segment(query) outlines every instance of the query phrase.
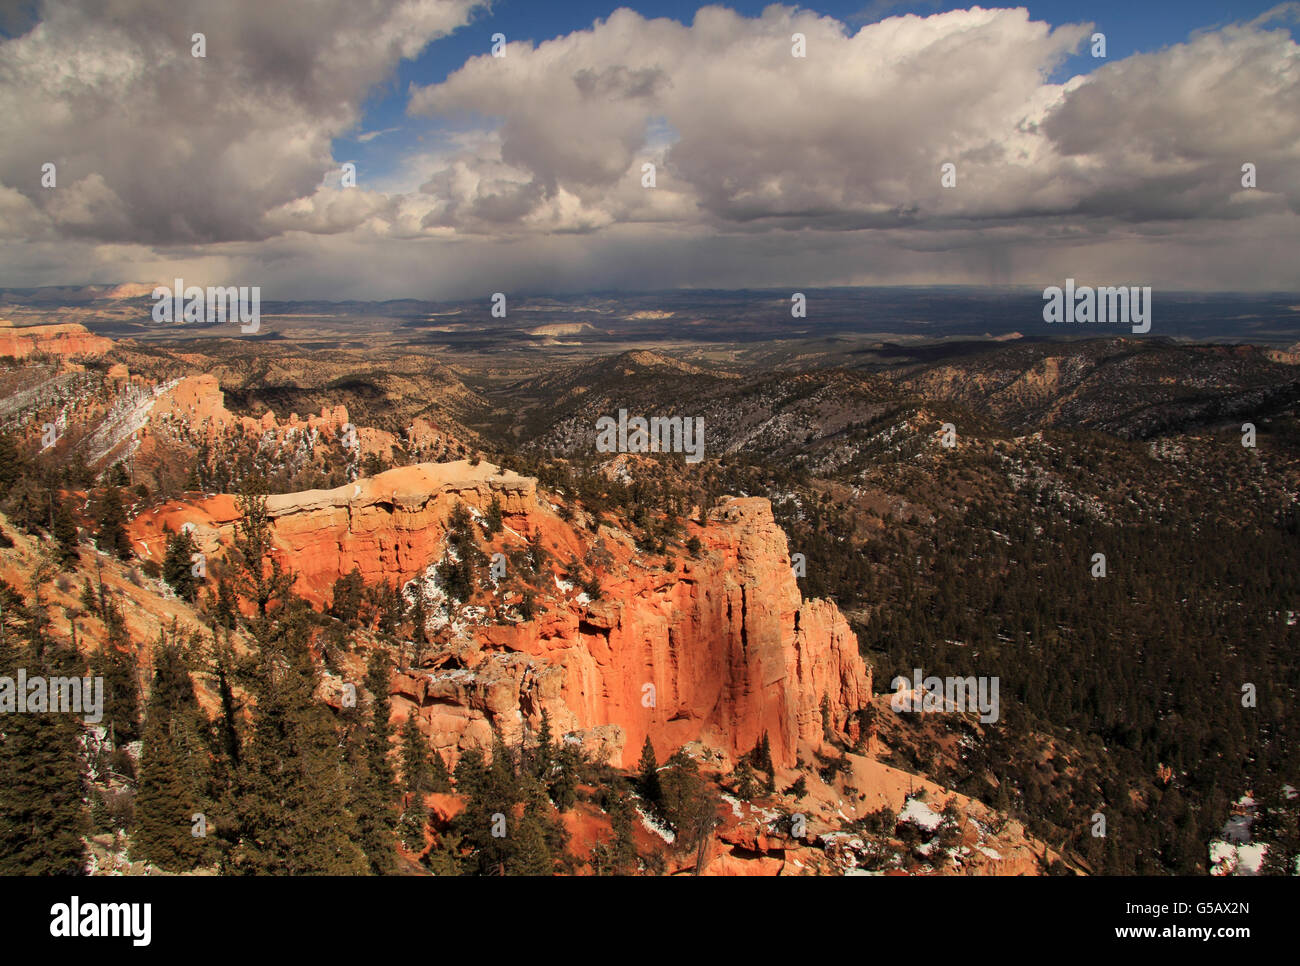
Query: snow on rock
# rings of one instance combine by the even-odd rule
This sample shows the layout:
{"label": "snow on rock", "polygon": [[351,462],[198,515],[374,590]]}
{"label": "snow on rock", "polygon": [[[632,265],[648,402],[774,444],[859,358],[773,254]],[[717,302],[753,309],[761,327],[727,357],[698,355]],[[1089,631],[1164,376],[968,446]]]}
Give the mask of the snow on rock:
{"label": "snow on rock", "polygon": [[675,842],[675,834],[663,824],[645,812],[639,803],[635,803],[634,807],[641,819],[643,826],[663,839],[666,843],[671,844]]}
{"label": "snow on rock", "polygon": [[910,798],[898,816],[898,822],[910,822],[927,831],[934,831],[941,824],[941,818],[923,802],[915,798]]}
{"label": "snow on rock", "polygon": [[148,423],[150,414],[158,398],[175,387],[179,383],[177,379],[151,389],[133,385],[126,388],[107,416],[86,443],[90,453],[88,461],[94,463],[104,458],[119,445],[145,427]]}

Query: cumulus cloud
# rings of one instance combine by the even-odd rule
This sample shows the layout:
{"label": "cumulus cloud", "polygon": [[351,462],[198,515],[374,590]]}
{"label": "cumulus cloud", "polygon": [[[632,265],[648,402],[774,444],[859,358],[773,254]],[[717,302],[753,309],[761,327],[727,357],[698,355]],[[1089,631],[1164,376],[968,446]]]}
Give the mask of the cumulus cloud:
{"label": "cumulus cloud", "polygon": [[[0,118],[18,134],[0,143],[0,284],[31,284],[93,269],[98,278],[167,277],[170,262],[274,286],[282,297],[460,297],[499,289],[1015,281],[1107,270],[1150,283],[1280,288],[1295,282],[1286,258],[1300,227],[1300,49],[1279,23],[1294,3],[1255,21],[1200,32],[1184,43],[1102,64],[1086,75],[1054,80],[1069,55],[1085,51],[1093,25],[1035,22],[1025,9],[968,9],[854,25],[794,7],[771,6],[754,18],[707,6],[688,24],[620,9],[591,27],[541,42],[511,41],[503,58],[476,54],[440,83],[409,88],[409,114],[440,125],[439,148],[393,158],[402,175],[376,190],[341,189],[330,140],[356,129],[367,94],[428,43],[470,20],[473,0],[321,0],[292,9],[258,0],[232,0],[220,6],[173,0],[118,0],[92,13],[70,0],[45,0],[37,26],[0,44]],[[58,165],[58,189],[40,187],[40,166]],[[194,30],[206,32],[207,58],[189,56]],[[1242,188],[1241,166],[1257,167],[1258,188]],[[946,163],[956,165],[956,187],[940,182]],[[795,33],[805,37],[806,57],[791,56]],[[642,186],[646,164],[654,165],[655,188]],[[394,131],[383,127],[357,137],[364,142]]]}
{"label": "cumulus cloud", "polygon": [[[603,23],[538,45],[511,44],[505,57],[478,56],[440,84],[413,90],[409,110],[427,116],[469,111],[497,119],[495,149],[458,156],[424,187],[444,199],[445,221],[473,230],[500,225],[526,230],[529,217],[568,197],[573,227],[658,218],[634,175],[645,160],[662,164],[661,185],[718,230],[747,231],[777,228],[880,229],[1077,214],[1139,221],[1189,217],[1238,217],[1255,210],[1232,199],[1244,160],[1270,168],[1270,187],[1293,211],[1300,195],[1300,51],[1286,32],[1253,25],[1228,27],[1162,51],[1130,58],[1058,85],[1047,79],[1093,32],[1089,23],[1049,27],[1023,10],[958,10],[928,17],[894,17],[849,33],[836,19],[774,6],[752,19],[717,7],[701,10],[689,26],[620,9]],[[671,127],[677,138],[657,152],[648,137],[656,121]],[[956,165],[956,188],[941,185],[941,166]],[[806,37],[806,58],[792,56],[792,35]]]}
{"label": "cumulus cloud", "polygon": [[[313,194],[331,160],[330,140],[356,124],[366,93],[393,73],[399,60],[416,56],[427,43],[466,23],[474,3],[468,0],[224,0],[219,5],[192,0],[117,0],[110,4],[44,0],[38,24],[20,36],[0,41],[0,114],[8,134],[0,140],[0,188],[17,191],[43,211],[57,230],[69,237],[154,244],[205,243],[264,238],[294,225],[281,207]],[[337,231],[341,213],[363,209],[357,202],[331,202],[318,230]],[[56,165],[57,188],[41,186],[41,165]],[[203,33],[206,57],[193,57],[193,33]]]}

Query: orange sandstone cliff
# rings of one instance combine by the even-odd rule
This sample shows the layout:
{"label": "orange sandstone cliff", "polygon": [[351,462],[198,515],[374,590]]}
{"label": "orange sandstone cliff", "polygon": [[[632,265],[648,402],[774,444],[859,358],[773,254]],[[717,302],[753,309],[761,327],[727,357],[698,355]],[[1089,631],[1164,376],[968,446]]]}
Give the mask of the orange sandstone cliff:
{"label": "orange sandstone cliff", "polygon": [[15,326],[7,320],[0,320],[0,356],[23,358],[35,352],[64,356],[100,356],[112,348],[111,340],[93,334],[83,326],[77,323]]}
{"label": "orange sandstone cliff", "polygon": [[[764,498],[727,499],[709,513],[706,527],[690,523],[682,540],[696,535],[703,546],[697,556],[670,550],[667,559],[641,554],[629,535],[608,525],[566,523],[529,478],[487,464],[462,462],[406,466],[337,488],[267,498],[281,559],[298,574],[297,592],[319,603],[328,601],[334,580],[356,568],[367,582],[394,581],[425,597],[435,638],[442,643],[420,666],[401,669],[394,677],[394,716],[400,720],[411,710],[433,746],[453,761],[467,748],[488,748],[494,727],[510,745],[537,729],[544,708],[556,730],[623,767],[633,766],[648,735],[661,758],[687,742],[700,741],[734,757],[749,751],[767,732],[774,761],[784,768],[824,741],[823,700],[833,729],[841,733],[870,698],[871,680],[854,635],[833,602],[802,599],[791,568],[786,540]],[[503,511],[504,529],[482,542],[485,553],[507,553],[539,535],[552,560],[537,585],[537,613],[525,621],[510,606],[509,583],[492,581],[462,606],[437,589],[431,566],[448,557],[447,520],[458,501],[479,519],[495,497]],[[163,527],[192,522],[201,547],[210,552],[228,544],[238,509],[227,495],[191,504],[171,504],[136,518],[131,529],[138,550],[159,558],[164,549]],[[587,563],[602,589],[595,601],[561,577],[560,564],[571,556]]]}

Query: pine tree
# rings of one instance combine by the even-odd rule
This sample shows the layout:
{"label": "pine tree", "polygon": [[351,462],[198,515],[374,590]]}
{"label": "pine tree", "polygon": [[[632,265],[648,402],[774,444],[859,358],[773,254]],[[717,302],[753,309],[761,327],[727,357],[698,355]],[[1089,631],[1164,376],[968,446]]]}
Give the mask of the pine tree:
{"label": "pine tree", "polygon": [[193,868],[200,862],[200,850],[191,828],[192,815],[199,811],[179,766],[167,721],[157,714],[148,718],[144,726],[138,789],[135,804],[136,822],[132,837],[131,857],[150,861],[158,867],[175,872]]}
{"label": "pine tree", "polygon": [[760,787],[753,768],[750,764],[748,758],[742,758],[733,773],[732,778],[735,793],[740,800],[749,801],[757,795]]}
{"label": "pine tree", "polygon": [[478,749],[472,748],[465,751],[460,757],[455,769],[455,790],[458,795],[468,798],[480,793],[486,782],[486,767],[483,755]]}
{"label": "pine tree", "polygon": [[229,631],[235,629],[239,614],[234,592],[230,582],[224,575],[218,577],[216,599],[212,613],[214,627],[219,627]]}
{"label": "pine tree", "polygon": [[1259,868],[1259,874],[1269,876],[1293,876],[1300,873],[1296,863],[1300,856],[1300,799],[1290,800],[1280,788],[1271,790],[1260,796],[1261,818],[1256,824],[1266,843],[1264,855]]}
{"label": "pine tree", "polygon": [[503,531],[503,516],[502,507],[498,496],[494,493],[490,504],[485,514],[486,531],[489,538]]}
{"label": "pine tree", "polygon": [[117,486],[109,484],[99,502],[95,535],[96,546],[103,552],[113,554],[123,560],[129,560],[132,555],[129,539],[125,529],[126,514],[122,504],[121,494]]}
{"label": "pine tree", "polygon": [[[80,751],[81,720],[72,714],[30,711],[5,715],[0,733],[0,875],[84,875],[87,859],[83,837],[90,829],[83,801],[86,791],[86,778]],[[29,674],[49,674],[53,668],[39,655],[53,655],[51,641],[33,639],[18,646],[0,639],[0,675],[15,678],[18,667],[25,667]],[[76,673],[69,667],[52,673]]]}
{"label": "pine tree", "polygon": [[431,874],[437,876],[458,876],[462,873],[461,837],[453,831],[446,831],[441,834],[437,843],[427,854],[422,861]]}
{"label": "pine tree", "polygon": [[[482,754],[475,748],[462,755],[456,769],[456,791],[466,797],[466,809],[455,818],[453,829],[469,852],[464,861],[465,871],[475,874],[502,874],[511,855],[510,828],[514,803],[506,788],[502,788],[503,757],[494,755],[497,775],[493,776],[493,768],[485,765]],[[505,836],[499,837],[493,833],[499,828],[499,815],[504,822]],[[512,775],[508,784],[514,784]]]}
{"label": "pine tree", "polygon": [[365,594],[364,580],[355,566],[347,575],[337,578],[333,585],[332,600],[329,611],[331,615],[345,622],[355,620],[359,617],[361,607]]}
{"label": "pine tree", "polygon": [[365,685],[371,697],[372,716],[365,734],[364,747],[365,767],[354,808],[356,815],[360,844],[369,859],[371,870],[376,875],[392,874],[396,870],[395,851],[396,804],[398,796],[394,770],[389,759],[391,728],[389,720],[391,715],[390,688],[390,669],[383,651],[376,650],[371,653],[368,663]]}
{"label": "pine tree", "polygon": [[249,686],[256,701],[252,735],[241,755],[241,793],[238,804],[240,839],[233,861],[234,870],[254,874],[362,874],[370,869],[365,855],[356,843],[356,822],[347,806],[345,775],[338,734],[328,712],[314,697],[316,677],[307,644],[305,627],[295,624],[281,630],[281,640],[261,642],[262,652]]}
{"label": "pine tree", "polygon": [[661,777],[662,795],[660,812],[677,834],[678,849],[703,848],[717,823],[718,798],[710,785],[700,774],[698,763],[682,750],[678,750],[669,760]]}
{"label": "pine tree", "polygon": [[211,742],[207,721],[199,708],[190,675],[180,648],[162,641],[155,649],[155,668],[143,732],[140,773],[136,803],[137,827],[132,838],[132,854],[170,871],[183,871],[204,863],[210,852],[206,838],[193,835],[193,815],[203,813],[206,827],[210,807],[205,800],[212,779],[208,755]]}
{"label": "pine tree", "polygon": [[650,737],[646,736],[639,762],[639,791],[642,797],[653,805],[657,805],[662,797],[662,792],[655,753]]}
{"label": "pine tree", "polygon": [[401,749],[402,775],[402,790],[409,795],[422,795],[428,792],[451,792],[451,777],[441,755],[431,749],[417,726],[413,711],[405,719],[399,737]]}
{"label": "pine tree", "polygon": [[580,760],[578,751],[571,745],[563,742],[556,753],[556,767],[549,786],[550,797],[561,812],[566,812],[573,808],[577,799],[577,789]]}
{"label": "pine tree", "polygon": [[274,551],[269,515],[267,511],[265,495],[249,491],[239,495],[237,503],[241,516],[236,525],[233,554],[238,567],[235,592],[256,604],[259,619],[265,621],[273,603],[286,603],[293,583],[293,576],[285,571]]}
{"label": "pine tree", "polygon": [[406,801],[398,821],[397,832],[398,838],[407,850],[418,853],[424,848],[424,832],[428,822],[429,810],[421,798],[411,797]]}
{"label": "pine tree", "polygon": [[411,796],[421,796],[428,791],[432,791],[432,763],[430,759],[428,747],[416,724],[413,711],[404,720],[400,734],[402,770],[402,790]]}
{"label": "pine tree", "polygon": [[79,539],[77,526],[66,501],[59,501],[55,510],[53,526],[53,535],[56,541],[57,559],[64,570],[73,570],[79,559],[78,545]]}
{"label": "pine tree", "polygon": [[509,874],[534,876],[552,874],[555,870],[555,860],[552,855],[548,838],[549,825],[548,800],[542,784],[530,778],[526,804],[512,831],[510,857],[507,867]]}
{"label": "pine tree", "polygon": [[430,760],[432,765],[430,786],[429,790],[436,793],[446,793],[452,791],[452,782],[451,775],[444,760],[439,752],[430,750]]}
{"label": "pine tree", "polygon": [[7,434],[0,434],[0,489],[7,491],[12,486],[24,475],[26,462],[12,437]]}
{"label": "pine tree", "polygon": [[191,534],[184,529],[168,538],[162,572],[163,579],[180,598],[193,602],[197,592],[197,579],[193,572],[192,555],[197,552],[197,547]]}
{"label": "pine tree", "polygon": [[[129,641],[120,647],[111,639],[96,656],[97,673],[104,677],[104,723],[108,726],[114,746],[120,748],[138,739],[140,735],[139,685],[133,655],[126,651]],[[110,616],[109,624],[115,623]],[[109,613],[116,613],[115,607]]]}
{"label": "pine tree", "polygon": [[543,708],[536,746],[533,756],[533,769],[534,775],[545,783],[549,782],[554,764],[554,754],[553,739],[548,712]]}
{"label": "pine tree", "polygon": [[494,731],[491,760],[488,769],[488,782],[493,791],[501,800],[513,803],[521,800],[519,775],[515,756],[505,744],[499,732]]}
{"label": "pine tree", "polygon": [[619,796],[612,802],[610,814],[613,836],[610,846],[609,857],[612,874],[619,875],[635,872],[637,860],[633,820],[633,810],[629,802],[625,797]]}

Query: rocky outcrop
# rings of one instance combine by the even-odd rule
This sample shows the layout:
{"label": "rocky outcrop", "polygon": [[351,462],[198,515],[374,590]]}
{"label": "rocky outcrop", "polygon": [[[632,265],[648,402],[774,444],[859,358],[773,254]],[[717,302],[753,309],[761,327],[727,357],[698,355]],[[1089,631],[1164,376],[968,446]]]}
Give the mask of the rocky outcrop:
{"label": "rocky outcrop", "polygon": [[319,416],[313,415],[302,418],[293,413],[281,421],[269,410],[260,417],[236,416],[225,407],[224,394],[216,377],[209,374],[182,377],[168,385],[153,409],[158,417],[180,420],[197,432],[211,437],[233,430],[255,437],[274,431],[315,431],[336,436],[349,423],[348,411],[343,405],[323,409]]}
{"label": "rocky outcrop", "polygon": [[304,417],[292,412],[280,419],[269,409],[257,417],[237,415],[226,408],[224,393],[217,378],[209,373],[184,377],[168,385],[153,408],[154,417],[184,426],[188,434],[210,440],[233,433],[264,441],[268,445],[286,446],[305,437],[347,440],[349,433],[355,434],[355,440],[344,444],[362,457],[374,455],[390,461],[395,447],[409,446],[415,449],[432,448],[448,440],[448,434],[423,419],[415,418],[407,428],[404,440],[389,431],[351,425],[348,409],[343,405],[322,408],[319,414],[309,414]]}
{"label": "rocky outcrop", "polygon": [[[765,499],[727,499],[710,513],[706,526],[687,525],[702,547],[694,557],[679,550],[665,563],[643,559],[629,535],[602,525],[597,533],[568,524],[538,493],[535,480],[493,466],[463,462],[407,466],[336,488],[269,497],[267,506],[283,561],[298,574],[298,592],[320,604],[328,601],[334,580],[356,568],[367,582],[405,583],[421,576],[447,552],[447,520],[458,502],[479,518],[495,499],[502,511],[505,527],[487,551],[516,549],[539,537],[557,568],[570,557],[587,561],[602,590],[594,601],[550,568],[538,582],[538,611],[530,621],[475,606],[459,608],[441,625],[442,646],[421,665],[394,676],[395,717],[414,711],[432,745],[453,761],[467,748],[489,748],[494,728],[512,745],[536,730],[545,709],[555,729],[616,765],[633,765],[647,736],[661,758],[697,739],[733,758],[752,749],[767,732],[776,764],[793,766],[800,748],[819,748],[824,738],[823,700],[833,729],[843,731],[851,714],[868,704],[872,681],[846,620],[831,601],[801,599],[784,538]],[[215,497],[193,507],[189,519],[204,550],[229,542],[233,521],[230,497]],[[163,524],[176,530],[186,512],[178,505],[138,517],[132,529],[138,546],[160,555]],[[481,589],[489,597],[505,593],[494,585]]]}
{"label": "rocky outcrop", "polygon": [[82,325],[73,323],[25,326],[15,326],[7,320],[0,320],[0,357],[7,356],[21,359],[35,352],[66,357],[79,356],[100,356],[112,348],[111,340],[93,334]]}
{"label": "rocky outcrop", "polygon": [[477,509],[486,509],[495,493],[505,514],[521,518],[538,511],[536,481],[482,462],[475,466],[463,461],[442,464],[424,463],[392,470],[330,490],[315,490],[268,497],[267,510],[274,523],[277,539],[292,555],[292,566],[299,574],[300,591],[321,600],[336,578],[357,568],[368,583],[382,581],[404,583],[421,573],[444,549],[447,519],[458,501]]}
{"label": "rocky outcrop", "polygon": [[601,601],[551,614],[545,620],[484,628],[484,637],[495,645],[533,655],[563,668],[563,702],[582,722],[616,723],[626,736],[625,765],[649,735],[660,757],[692,740],[701,739],[734,755],[749,751],[768,732],[775,762],[793,765],[800,743],[822,744],[821,700],[827,698],[833,726],[838,728],[870,698],[870,676],[858,652],[856,639],[838,610],[830,601],[802,601],[791,569],[785,537],[775,523],[766,499],[739,499],[726,502],[697,533],[705,550],[674,572],[645,572],[633,567],[606,576]]}

